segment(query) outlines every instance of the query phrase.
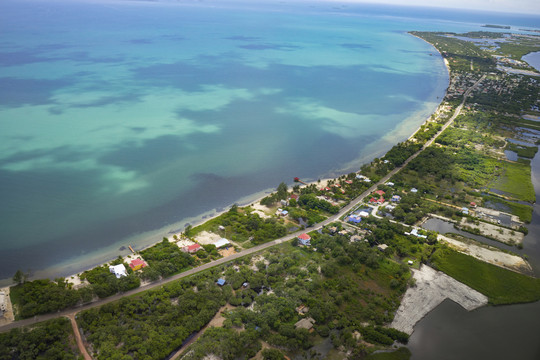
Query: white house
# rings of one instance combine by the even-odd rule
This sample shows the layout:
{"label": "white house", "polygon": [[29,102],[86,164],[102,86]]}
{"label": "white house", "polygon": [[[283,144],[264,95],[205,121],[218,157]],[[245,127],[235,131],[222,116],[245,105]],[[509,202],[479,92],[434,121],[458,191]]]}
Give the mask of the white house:
{"label": "white house", "polygon": [[230,241],[224,238],[222,238],[213,243],[213,245],[215,245],[218,249],[220,248],[231,244]]}
{"label": "white house", "polygon": [[120,265],[114,265],[109,266],[110,272],[114,274],[117,278],[120,278],[124,276],[127,276],[127,274],[125,266],[122,264],[118,264]]}

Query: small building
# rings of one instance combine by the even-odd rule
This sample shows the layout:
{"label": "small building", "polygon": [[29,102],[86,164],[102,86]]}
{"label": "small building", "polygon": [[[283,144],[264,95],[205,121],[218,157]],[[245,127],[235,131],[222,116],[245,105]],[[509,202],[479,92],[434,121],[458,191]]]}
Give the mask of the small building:
{"label": "small building", "polygon": [[350,184],[348,185],[353,184],[353,181],[349,180],[345,180],[345,183]]}
{"label": "small building", "polygon": [[361,211],[357,214],[361,217],[367,218],[370,215],[369,212],[362,210],[364,211]]}
{"label": "small building", "polygon": [[419,238],[424,238],[424,239],[428,237],[425,235],[420,234],[418,233],[418,229],[416,228],[414,228],[410,233],[409,235],[411,235],[415,236]]}
{"label": "small building", "polygon": [[222,247],[227,246],[231,244],[230,241],[224,238],[222,238],[213,243],[216,247],[216,249],[218,249]]}
{"label": "small building", "polygon": [[330,226],[332,227],[328,227],[329,232],[332,234],[336,233],[338,229],[336,226]]}
{"label": "small building", "polygon": [[300,315],[304,315],[309,311],[309,307],[307,307],[307,306],[303,304],[296,308],[296,312]]}
{"label": "small building", "polygon": [[377,201],[378,204],[383,204],[385,201],[385,199],[383,198],[379,198]]}
{"label": "small building", "polygon": [[476,208],[477,206],[478,205],[474,202],[470,202],[470,206],[473,208]]}
{"label": "small building", "polygon": [[385,164],[391,163],[390,162],[390,161],[386,159],[382,162]]}
{"label": "small building", "polygon": [[412,260],[408,260],[408,265],[411,266],[413,265],[413,261]]}
{"label": "small building", "polygon": [[224,231],[225,229],[225,227],[223,225],[219,225],[218,228],[220,231]]}
{"label": "small building", "polygon": [[350,241],[353,242],[358,242],[362,240],[362,237],[358,235],[353,235],[352,237],[351,235]]}
{"label": "small building", "polygon": [[469,209],[467,207],[463,207],[462,209],[462,213],[466,215],[469,215]]}
{"label": "small building", "polygon": [[216,283],[217,285],[221,286],[225,285],[226,281],[225,279],[221,278],[219,278]]}
{"label": "small building", "polygon": [[376,199],[372,197],[371,199],[370,197],[369,203],[377,203],[377,199]]}
{"label": "small building", "polygon": [[114,265],[109,266],[110,272],[114,274],[118,279],[124,276],[127,276],[127,274],[125,266],[123,264],[119,264],[112,266]]}
{"label": "small building", "polygon": [[289,212],[287,210],[283,210],[278,214],[283,217],[284,217],[288,216]]}
{"label": "small building", "polygon": [[147,264],[142,260],[137,258],[132,260],[129,265],[132,270],[135,271],[139,270],[147,266]]}
{"label": "small building", "polygon": [[315,325],[315,321],[313,318],[309,317],[302,319],[295,323],[295,328],[298,329],[303,329],[312,330],[314,323]]}
{"label": "small building", "polygon": [[310,246],[310,242],[311,238],[308,234],[304,233],[300,235],[296,238],[298,239],[300,244],[306,246]]}
{"label": "small building", "polygon": [[402,198],[398,195],[394,195],[393,197],[392,195],[391,201],[394,202],[399,202],[401,199]]}
{"label": "small building", "polygon": [[192,254],[196,253],[198,251],[202,248],[200,244],[191,244],[193,245],[186,246],[182,248],[182,251]]}
{"label": "small building", "polygon": [[384,185],[390,186],[391,187],[395,185],[393,182],[388,182]]}
{"label": "small building", "polygon": [[413,193],[417,193],[418,191],[418,189],[417,189],[413,187],[414,188],[411,188],[410,192]]}
{"label": "small building", "polygon": [[282,206],[287,206],[289,205],[289,201],[287,200],[282,199],[280,202]]}
{"label": "small building", "polygon": [[362,219],[359,215],[355,215],[353,214],[348,217],[347,218],[347,222],[350,222],[356,224],[360,223]]}
{"label": "small building", "polygon": [[297,201],[299,197],[299,196],[295,194],[291,194],[289,197],[289,200],[292,200],[293,199]]}
{"label": "small building", "polygon": [[373,193],[380,195],[381,196],[385,194],[386,193],[382,190],[378,190]]}
{"label": "small building", "polygon": [[381,244],[376,247],[381,251],[385,251],[388,247],[388,245],[386,244]]}

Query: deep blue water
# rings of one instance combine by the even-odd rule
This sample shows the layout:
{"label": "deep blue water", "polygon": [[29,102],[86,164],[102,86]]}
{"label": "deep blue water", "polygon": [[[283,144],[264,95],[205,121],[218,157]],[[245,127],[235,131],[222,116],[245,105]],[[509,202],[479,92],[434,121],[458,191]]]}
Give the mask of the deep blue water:
{"label": "deep blue water", "polygon": [[0,278],[10,277],[18,268],[38,276],[67,275],[125,253],[118,248],[132,244],[136,249],[154,242],[199,217],[298,176],[307,180],[354,170],[408,136],[430,115],[444,94],[448,79],[442,60],[431,46],[405,33],[410,30],[434,30],[457,31],[480,30],[483,23],[534,26],[533,16],[510,16],[369,5],[308,4],[195,2],[187,3],[108,1],[5,0],[0,3],[0,222]]}

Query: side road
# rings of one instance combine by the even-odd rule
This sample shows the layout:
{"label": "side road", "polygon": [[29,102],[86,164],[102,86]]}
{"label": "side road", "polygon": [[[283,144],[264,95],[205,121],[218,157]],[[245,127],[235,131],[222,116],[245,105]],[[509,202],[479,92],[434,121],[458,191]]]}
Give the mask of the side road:
{"label": "side road", "polygon": [[[233,254],[225,258],[222,258],[175,275],[169,278],[152,283],[124,293],[119,294],[84,305],[55,313],[40,315],[30,318],[13,322],[4,326],[0,327],[0,333],[8,331],[12,329],[30,325],[63,316],[67,317],[74,316],[79,312],[104,305],[128,296],[132,296],[148,290],[156,288],[168,283],[197,273],[228,262],[244,256],[252,254],[285,242],[290,241],[299,235],[304,231],[299,231],[280,238]],[[429,146],[449,126],[450,126],[460,113],[467,98],[471,92],[485,77],[484,75],[464,93],[463,99],[461,103],[456,109],[453,115],[435,136],[430,140],[417,152],[410,157],[400,166],[394,169],[342,209],[339,213],[316,225],[309,230],[315,231],[337,220],[349,212],[358,205],[380,185],[386,182]],[[76,337],[78,335],[78,327],[74,327]]]}

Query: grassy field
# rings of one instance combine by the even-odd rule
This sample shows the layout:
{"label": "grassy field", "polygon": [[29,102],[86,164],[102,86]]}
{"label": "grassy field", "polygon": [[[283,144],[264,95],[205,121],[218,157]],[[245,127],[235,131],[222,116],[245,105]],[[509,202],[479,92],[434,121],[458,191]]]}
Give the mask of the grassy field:
{"label": "grassy field", "polygon": [[531,181],[531,174],[530,165],[522,163],[501,162],[504,166],[503,174],[498,179],[492,183],[490,187],[507,193],[512,195],[520,200],[521,200],[533,203],[535,200],[535,195],[534,188]]}
{"label": "grassy field", "polygon": [[470,256],[462,254],[452,250],[443,248],[436,251],[432,257],[432,261],[436,268],[451,276],[457,280],[486,295],[489,299],[489,303],[495,305],[531,302],[536,301],[540,299],[540,279],[530,277],[507,270],[498,267],[478,260]]}

